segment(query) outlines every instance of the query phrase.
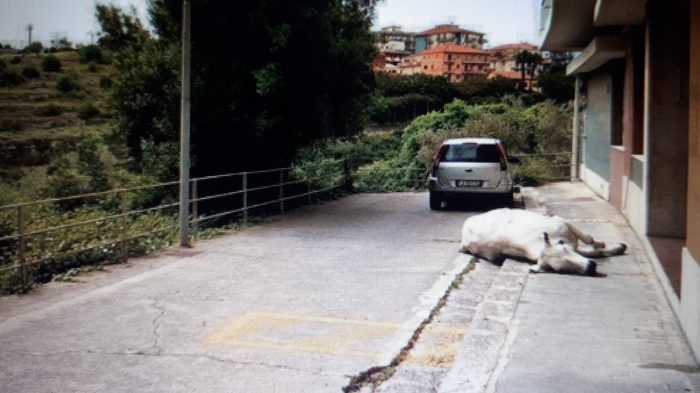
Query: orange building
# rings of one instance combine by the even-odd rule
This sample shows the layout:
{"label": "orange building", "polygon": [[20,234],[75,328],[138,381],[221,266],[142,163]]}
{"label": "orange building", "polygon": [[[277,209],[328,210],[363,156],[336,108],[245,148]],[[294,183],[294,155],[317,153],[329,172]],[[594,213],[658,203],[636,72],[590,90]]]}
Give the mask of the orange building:
{"label": "orange building", "polygon": [[[522,51],[526,51],[538,53],[540,52],[537,46],[527,43],[518,43],[514,44],[508,44],[500,45],[487,50],[491,53],[490,64],[490,71],[489,78],[502,77],[513,80],[518,87],[522,82],[522,75],[520,71],[516,69],[517,65],[516,59],[518,54]],[[523,88],[527,89],[531,89],[533,84],[532,78],[526,74]]]}
{"label": "orange building", "polygon": [[490,53],[482,50],[454,44],[443,44],[434,48],[420,53],[421,59],[421,73],[430,75],[445,76],[451,82],[458,83],[464,81],[465,74],[488,74],[489,68]]}
{"label": "orange building", "polygon": [[515,44],[508,44],[500,45],[487,50],[492,54],[491,61],[491,70],[497,73],[510,72],[514,71],[516,64],[516,56],[522,51],[526,51],[539,53],[539,49],[537,46],[527,43],[519,43]]}

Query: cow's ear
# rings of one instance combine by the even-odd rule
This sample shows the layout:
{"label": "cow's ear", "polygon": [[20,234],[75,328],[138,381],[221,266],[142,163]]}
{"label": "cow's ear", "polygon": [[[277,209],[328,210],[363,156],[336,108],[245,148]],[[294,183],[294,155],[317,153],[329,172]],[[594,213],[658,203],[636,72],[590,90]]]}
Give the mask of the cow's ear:
{"label": "cow's ear", "polygon": [[547,232],[544,232],[543,234],[545,246],[550,247],[551,245],[549,238],[549,236]]}

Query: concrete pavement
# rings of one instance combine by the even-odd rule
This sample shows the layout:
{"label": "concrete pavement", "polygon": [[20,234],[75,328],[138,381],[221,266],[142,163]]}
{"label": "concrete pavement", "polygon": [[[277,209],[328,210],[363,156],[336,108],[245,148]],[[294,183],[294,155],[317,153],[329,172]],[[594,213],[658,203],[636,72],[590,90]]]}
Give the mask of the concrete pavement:
{"label": "concrete pavement", "polygon": [[352,376],[368,368],[390,362],[433,310],[455,277],[467,269],[469,258],[458,255],[459,228],[467,212],[430,212],[425,193],[405,194],[354,195],[322,205],[303,208],[234,234],[198,243],[193,250],[174,250],[112,268],[111,272],[78,277],[78,283],[51,283],[25,296],[0,299],[0,392],[340,392]]}
{"label": "concrete pavement", "polygon": [[501,267],[458,254],[459,229],[468,211],[430,212],[424,194],[356,195],[324,205],[302,209],[239,233],[200,243],[194,251],[172,251],[79,279],[80,283],[52,283],[29,295],[0,299],[0,392],[192,392],[330,392],[349,391],[402,393],[421,392],[698,392],[698,369],[637,237],[616,210],[578,183],[560,183],[523,191],[526,208],[563,216],[601,241],[624,241],[629,247],[625,255],[602,260],[598,267],[604,278],[553,274],[530,274],[525,263],[508,260]]}
{"label": "concrete pavement", "polygon": [[[624,241],[629,247],[626,255],[600,260],[598,267],[604,278],[554,274],[530,274],[525,263],[507,260],[501,268],[482,260],[450,294],[439,315],[416,344],[415,356],[407,356],[387,380],[365,386],[363,392],[417,393],[497,392],[501,393],[530,392],[698,392],[698,368],[639,241],[619,213],[580,183],[560,183],[523,191],[526,208],[563,216],[598,239],[611,242]],[[458,332],[447,345],[440,339],[441,331]]]}
{"label": "concrete pavement", "polygon": [[581,183],[559,183],[533,190],[531,206],[566,218],[585,231],[604,241],[623,241],[629,246],[626,255],[605,259],[599,265],[599,271],[608,275],[600,278],[547,274],[530,275],[518,304],[511,327],[513,340],[502,349],[500,362],[489,382],[489,390],[503,392],[675,392],[696,391],[697,366],[676,319],[640,242],[625,220],[612,206],[596,197]]}

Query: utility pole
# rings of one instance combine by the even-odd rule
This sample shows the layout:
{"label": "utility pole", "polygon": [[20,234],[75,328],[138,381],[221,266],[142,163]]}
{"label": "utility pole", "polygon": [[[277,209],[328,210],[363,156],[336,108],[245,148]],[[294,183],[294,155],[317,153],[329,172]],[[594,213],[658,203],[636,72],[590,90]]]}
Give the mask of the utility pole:
{"label": "utility pole", "polygon": [[182,35],[182,54],[181,77],[181,105],[180,128],[180,207],[179,211],[180,225],[180,247],[190,247],[189,230],[189,185],[190,155],[190,74],[191,24],[191,5],[190,0],[183,0]]}
{"label": "utility pole", "polygon": [[28,42],[27,46],[30,46],[32,43],[32,36],[33,26],[30,22],[30,24],[28,24],[26,28],[28,32]]}

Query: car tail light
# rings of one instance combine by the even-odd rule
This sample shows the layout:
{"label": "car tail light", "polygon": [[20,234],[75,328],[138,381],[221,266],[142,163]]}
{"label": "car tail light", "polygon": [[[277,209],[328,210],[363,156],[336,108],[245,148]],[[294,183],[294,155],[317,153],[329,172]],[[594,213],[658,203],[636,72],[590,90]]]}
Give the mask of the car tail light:
{"label": "car tail light", "polygon": [[497,144],[498,152],[499,152],[500,170],[502,171],[506,171],[507,169],[507,157],[504,150],[503,146],[501,144]]}
{"label": "car tail light", "polygon": [[448,146],[444,143],[438,150],[433,157],[433,165],[432,174],[435,175],[435,173],[438,167],[440,162],[445,158]]}

